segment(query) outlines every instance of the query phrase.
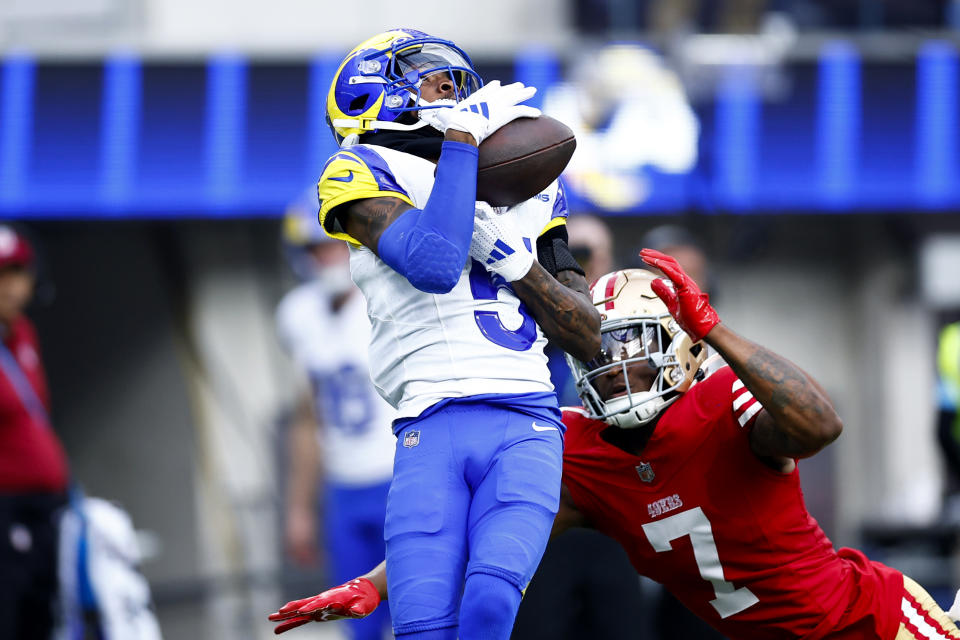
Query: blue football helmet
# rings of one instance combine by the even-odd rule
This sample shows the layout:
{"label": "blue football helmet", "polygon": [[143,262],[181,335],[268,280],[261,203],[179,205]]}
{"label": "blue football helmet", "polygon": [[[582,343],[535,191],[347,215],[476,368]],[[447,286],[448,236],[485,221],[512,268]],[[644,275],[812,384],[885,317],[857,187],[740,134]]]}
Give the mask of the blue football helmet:
{"label": "blue football helmet", "polygon": [[310,246],[330,242],[340,242],[325,234],[319,222],[318,215],[319,205],[316,186],[311,186],[288,205],[284,217],[282,230],[284,255],[297,278],[303,281],[311,280],[317,276],[317,269],[308,252]]}
{"label": "blue football helmet", "polygon": [[423,122],[402,123],[397,121],[404,113],[432,107],[427,103],[421,104],[420,87],[424,78],[439,72],[448,73],[455,86],[456,100],[460,101],[482,86],[482,80],[475,70],[468,55],[453,43],[413,29],[395,29],[377,35],[363,42],[350,52],[338,68],[327,96],[327,121],[340,145],[346,137],[380,129],[411,130],[425,126]]}

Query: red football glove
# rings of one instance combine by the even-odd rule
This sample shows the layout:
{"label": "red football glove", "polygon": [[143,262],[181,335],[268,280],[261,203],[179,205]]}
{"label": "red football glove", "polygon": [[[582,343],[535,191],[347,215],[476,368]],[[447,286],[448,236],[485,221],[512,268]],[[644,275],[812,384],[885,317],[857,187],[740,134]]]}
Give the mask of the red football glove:
{"label": "red football glove", "polygon": [[315,596],[289,602],[274,613],[268,616],[271,621],[280,622],[274,630],[275,634],[279,634],[312,621],[326,621],[344,618],[362,618],[374,611],[380,602],[380,594],[371,581],[365,578],[357,578],[337,587],[332,588]]}
{"label": "red football glove", "polygon": [[646,248],[641,250],[640,256],[645,263],[660,270],[669,278],[669,282],[663,279],[656,279],[651,284],[652,289],[665,303],[670,313],[685,332],[695,341],[701,340],[716,325],[720,322],[718,315],[709,303],[709,296],[701,291],[697,284],[682,269],[674,258],[655,250]]}

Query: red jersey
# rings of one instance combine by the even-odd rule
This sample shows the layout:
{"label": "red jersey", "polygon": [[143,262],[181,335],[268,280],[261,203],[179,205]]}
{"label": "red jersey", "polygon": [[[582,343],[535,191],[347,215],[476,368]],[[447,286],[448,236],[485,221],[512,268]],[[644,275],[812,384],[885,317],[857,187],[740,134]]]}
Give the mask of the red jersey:
{"label": "red jersey", "polygon": [[[65,490],[68,482],[66,457],[59,440],[47,422],[31,414],[5,372],[0,367],[0,493],[57,492]],[[49,398],[35,330],[26,316],[20,316],[11,326],[4,343],[18,363],[20,368],[45,408],[49,409]]]}
{"label": "red jersey", "polygon": [[837,551],[805,508],[797,470],[783,475],[764,465],[752,452],[747,435],[761,407],[728,366],[724,367],[680,396],[662,415],[650,439],[639,457],[626,452],[601,439],[608,424],[587,418],[580,410],[565,410],[562,421],[566,424],[563,479],[577,507],[597,529],[617,540],[625,548],[638,572],[661,583],[691,610],[731,640],[894,638],[899,625],[903,575],[848,548]]}

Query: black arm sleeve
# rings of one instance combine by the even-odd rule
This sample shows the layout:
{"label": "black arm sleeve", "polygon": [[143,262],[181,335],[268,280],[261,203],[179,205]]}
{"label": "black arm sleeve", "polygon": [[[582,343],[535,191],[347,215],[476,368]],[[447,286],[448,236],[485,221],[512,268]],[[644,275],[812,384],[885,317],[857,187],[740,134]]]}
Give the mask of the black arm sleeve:
{"label": "black arm sleeve", "polygon": [[538,262],[554,277],[561,271],[571,270],[581,275],[586,273],[573,256],[568,245],[568,237],[566,225],[559,225],[542,234],[536,241]]}

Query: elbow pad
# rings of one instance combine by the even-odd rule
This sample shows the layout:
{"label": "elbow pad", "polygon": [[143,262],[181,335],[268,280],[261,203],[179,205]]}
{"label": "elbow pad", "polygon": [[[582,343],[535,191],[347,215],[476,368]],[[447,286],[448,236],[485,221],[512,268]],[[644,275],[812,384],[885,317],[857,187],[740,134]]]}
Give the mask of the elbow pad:
{"label": "elbow pad", "polygon": [[418,224],[424,211],[411,209],[401,215],[383,232],[378,244],[378,254],[384,262],[407,279],[415,288],[428,293],[446,293],[453,289],[460,277],[461,272],[466,261],[464,256],[457,246],[436,232],[422,229]]}
{"label": "elbow pad", "polygon": [[384,262],[407,279],[417,289],[430,293],[447,293],[455,286],[467,261],[473,232],[476,198],[477,148],[467,144],[447,141],[443,145],[433,188],[424,209],[412,209],[403,213],[384,230],[378,242],[377,253]]}

